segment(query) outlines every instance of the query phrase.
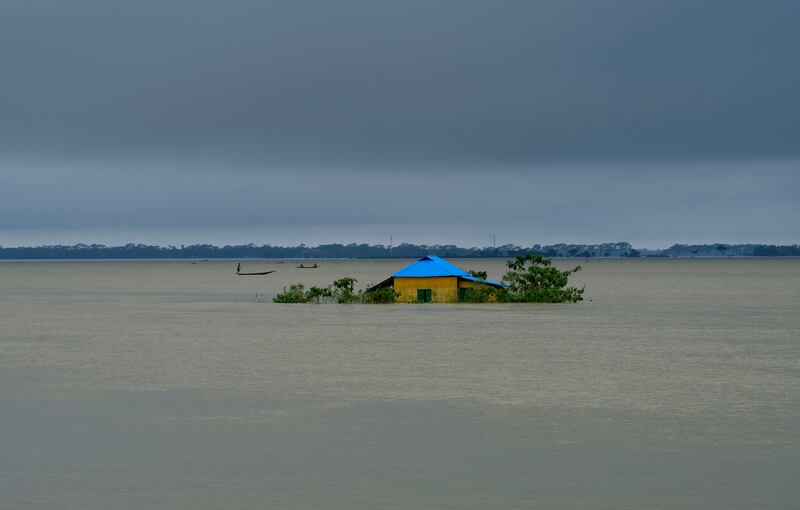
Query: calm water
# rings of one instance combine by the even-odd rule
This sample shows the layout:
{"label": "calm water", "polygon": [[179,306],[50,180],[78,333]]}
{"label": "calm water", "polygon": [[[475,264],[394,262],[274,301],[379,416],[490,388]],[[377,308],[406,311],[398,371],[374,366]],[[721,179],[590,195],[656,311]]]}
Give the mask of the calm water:
{"label": "calm water", "polygon": [[[275,305],[268,300],[287,283],[325,284],[346,274],[377,283],[405,261],[323,262],[318,270],[298,270],[290,264],[243,262],[243,270],[279,270],[268,277],[233,276],[233,262],[0,262],[0,507],[12,509],[219,509],[389,509],[400,508],[709,509],[800,508],[800,260],[650,260],[584,262],[578,280],[591,300],[575,305]],[[502,275],[502,261],[455,261],[467,269],[488,269],[490,278]]]}

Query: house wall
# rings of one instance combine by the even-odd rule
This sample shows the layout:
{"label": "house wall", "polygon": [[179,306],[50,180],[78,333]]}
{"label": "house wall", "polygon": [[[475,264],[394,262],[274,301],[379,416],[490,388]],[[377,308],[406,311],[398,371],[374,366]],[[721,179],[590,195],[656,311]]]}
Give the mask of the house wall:
{"label": "house wall", "polygon": [[437,303],[443,303],[454,302],[458,300],[458,277],[434,277],[414,278],[394,277],[394,289],[399,295],[395,301],[408,303],[417,301],[417,289],[432,289],[432,302]]}

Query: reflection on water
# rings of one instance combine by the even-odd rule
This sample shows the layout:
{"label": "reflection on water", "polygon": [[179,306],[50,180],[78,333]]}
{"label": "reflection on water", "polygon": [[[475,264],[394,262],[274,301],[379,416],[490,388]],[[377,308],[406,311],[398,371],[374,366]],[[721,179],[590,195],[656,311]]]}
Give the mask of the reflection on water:
{"label": "reflection on water", "polygon": [[[277,305],[268,300],[290,282],[322,286],[341,276],[356,276],[361,286],[380,281],[407,261],[324,261],[313,272],[274,262],[247,262],[242,270],[278,270],[269,276],[235,276],[232,262],[45,262],[0,264],[0,492],[10,508],[525,508],[791,508],[800,498],[795,476],[800,470],[800,291],[800,260],[598,260],[584,262],[575,282],[587,286],[587,302],[571,305]],[[503,261],[456,261],[465,269],[486,269],[491,279],[502,276]]]}

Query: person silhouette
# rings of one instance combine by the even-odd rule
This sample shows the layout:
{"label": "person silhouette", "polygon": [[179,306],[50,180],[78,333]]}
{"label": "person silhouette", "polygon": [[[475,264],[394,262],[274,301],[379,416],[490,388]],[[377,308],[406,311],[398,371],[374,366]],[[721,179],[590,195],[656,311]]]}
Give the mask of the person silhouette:
{"label": "person silhouette", "polygon": [[237,264],[236,273],[239,274],[240,270],[240,265],[242,264],[238,263]]}

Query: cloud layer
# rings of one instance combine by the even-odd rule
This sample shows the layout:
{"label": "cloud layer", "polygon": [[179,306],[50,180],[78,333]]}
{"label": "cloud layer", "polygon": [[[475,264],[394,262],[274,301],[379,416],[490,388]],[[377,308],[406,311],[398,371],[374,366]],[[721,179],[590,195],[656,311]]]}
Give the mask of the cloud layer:
{"label": "cloud layer", "polygon": [[301,242],[371,240],[396,232],[410,241],[482,243],[490,232],[501,232],[510,242],[631,239],[661,244],[673,241],[790,241],[798,238],[795,172],[800,155],[800,68],[796,62],[800,5],[792,1],[690,1],[323,2],[139,2],[10,0],[0,5],[0,132],[0,243],[63,241],[208,241]]}

